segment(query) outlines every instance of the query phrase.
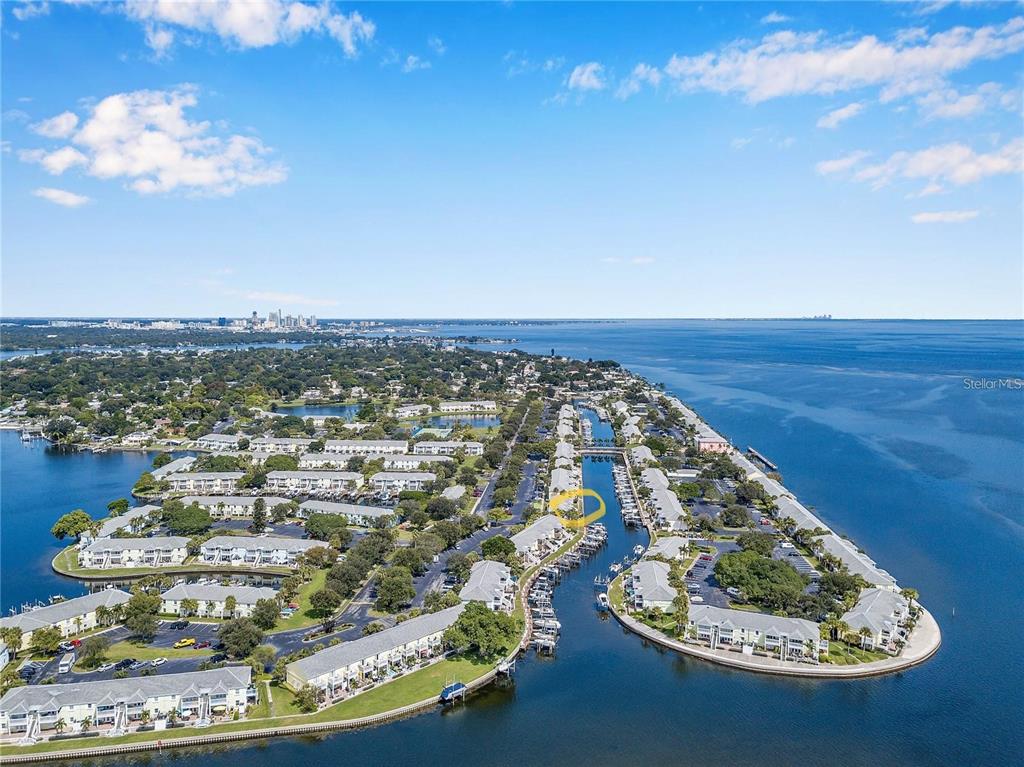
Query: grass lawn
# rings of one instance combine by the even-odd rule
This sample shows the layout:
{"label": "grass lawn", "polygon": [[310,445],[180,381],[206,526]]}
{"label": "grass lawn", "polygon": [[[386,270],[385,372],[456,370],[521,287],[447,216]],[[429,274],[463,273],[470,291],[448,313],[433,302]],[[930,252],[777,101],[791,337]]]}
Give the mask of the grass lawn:
{"label": "grass lawn", "polygon": [[274,717],[291,716],[303,714],[295,704],[295,696],[293,692],[285,687],[277,685],[273,683],[269,683],[269,688],[273,701],[268,704],[269,708],[269,716]]}
{"label": "grass lawn", "polygon": [[830,641],[829,646],[829,651],[826,657],[827,662],[837,665],[854,665],[886,659],[891,656],[881,652],[867,650],[857,647],[852,647],[842,642]]}
{"label": "grass lawn", "polygon": [[[347,720],[380,713],[437,696],[445,685],[453,680],[468,683],[489,671],[494,664],[462,658],[443,661],[359,695],[354,698],[313,714],[297,716],[273,714],[268,718],[253,718],[269,708],[258,704],[254,709],[253,717],[246,720],[215,725],[200,731],[190,728],[179,729],[180,737],[237,732],[292,725]],[[167,731],[136,733],[115,738],[104,738],[102,744],[90,739],[72,739],[56,742],[42,742],[28,747],[4,746],[0,751],[4,755],[66,751],[98,745],[114,745],[162,740],[166,742],[173,739]],[[274,709],[291,710],[290,698],[279,700],[279,696],[289,693],[278,687],[273,687]]]}
{"label": "grass lawn", "polygon": [[[164,656],[169,659],[176,658],[204,657],[212,654],[212,649],[198,650],[189,648],[181,649],[155,647],[145,644],[137,644],[131,641],[121,641],[111,645],[104,654],[106,662],[114,662],[126,658],[133,658],[137,660],[150,661]],[[75,669],[80,671],[85,670],[81,663],[76,663]]]}
{"label": "grass lawn", "polygon": [[56,555],[52,561],[53,568],[59,573],[75,577],[83,577],[100,576],[106,578],[152,575],[171,575],[183,573],[209,573],[213,575],[221,574],[226,575],[237,573],[270,572],[275,574],[290,575],[292,570],[286,567],[277,567],[245,568],[226,566],[214,566],[201,564],[191,557],[187,559],[185,564],[176,566],[97,569],[79,567],[76,548],[73,544]]}
{"label": "grass lawn", "polygon": [[280,631],[297,629],[315,625],[320,622],[320,618],[311,614],[312,608],[310,602],[310,598],[313,593],[324,588],[328,571],[320,569],[315,572],[312,579],[301,587],[294,601],[300,606],[289,618],[280,618],[275,625],[274,631]]}
{"label": "grass lawn", "polygon": [[624,598],[625,598],[623,586],[622,575],[619,575],[613,580],[608,589],[609,602],[620,612],[624,610]]}

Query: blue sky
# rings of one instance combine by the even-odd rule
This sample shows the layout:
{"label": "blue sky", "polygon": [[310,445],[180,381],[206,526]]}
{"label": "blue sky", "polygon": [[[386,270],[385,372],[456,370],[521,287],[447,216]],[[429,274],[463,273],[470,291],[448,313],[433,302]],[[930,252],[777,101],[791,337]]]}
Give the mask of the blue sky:
{"label": "blue sky", "polygon": [[121,4],[3,3],[2,295],[4,316],[236,316],[278,308],[326,317],[764,317],[827,314],[848,317],[1021,317],[1024,313],[1021,96],[1024,6],[1015,3],[841,4],[309,4],[276,0],[205,2],[140,0]]}

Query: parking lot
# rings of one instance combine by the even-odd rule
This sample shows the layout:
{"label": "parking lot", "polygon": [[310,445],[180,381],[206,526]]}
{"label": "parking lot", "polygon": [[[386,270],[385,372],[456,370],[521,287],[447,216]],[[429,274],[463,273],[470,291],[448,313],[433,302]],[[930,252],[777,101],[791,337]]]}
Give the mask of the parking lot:
{"label": "parking lot", "polygon": [[[129,677],[141,676],[143,672],[161,674],[179,673],[197,670],[200,665],[209,660],[216,651],[218,623],[191,623],[184,629],[174,629],[172,621],[161,621],[156,636],[148,647],[171,649],[178,640],[187,637],[196,639],[197,643],[210,642],[210,655],[182,658],[168,658],[165,663],[155,666],[150,661],[142,662],[134,668],[121,668]],[[39,684],[52,677],[59,683],[108,680],[113,678],[118,669],[111,667],[102,670],[59,672],[59,663],[65,653],[61,652],[55,657],[44,662],[35,662],[36,672],[27,682],[31,684]],[[112,644],[127,640],[131,633],[123,627],[116,627],[101,633]]]}
{"label": "parking lot", "polygon": [[714,574],[714,566],[720,556],[726,553],[739,550],[738,545],[732,541],[702,541],[697,542],[699,546],[709,547],[714,550],[710,553],[701,553],[688,572],[686,578],[688,593],[692,601],[694,597],[700,597],[702,603],[719,607],[729,607],[729,598],[720,586]]}

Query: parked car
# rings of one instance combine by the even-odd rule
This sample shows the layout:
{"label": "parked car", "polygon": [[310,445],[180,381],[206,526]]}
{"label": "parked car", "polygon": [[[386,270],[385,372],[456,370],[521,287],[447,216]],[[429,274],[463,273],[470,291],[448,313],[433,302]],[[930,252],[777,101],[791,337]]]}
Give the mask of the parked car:
{"label": "parked car", "polygon": [[695,596],[690,597],[690,602],[693,603],[699,604],[704,602],[704,598],[698,595],[693,595]]}
{"label": "parked car", "polygon": [[742,596],[742,592],[738,588],[734,587],[727,587],[726,592],[730,597],[738,598]]}
{"label": "parked car", "polygon": [[182,630],[186,629],[189,625],[189,620],[179,620],[169,624],[169,628],[173,630]]}
{"label": "parked car", "polygon": [[151,663],[152,666],[157,667],[161,666],[167,662],[167,658],[163,657],[156,658]]}
{"label": "parked car", "polygon": [[115,668],[115,663],[105,663],[100,666],[95,670],[98,672],[104,672]]}
{"label": "parked car", "polygon": [[211,647],[211,643],[208,641],[200,641],[195,644],[195,649],[206,649]]}
{"label": "parked car", "polygon": [[130,670],[137,670],[147,665],[147,661],[135,661],[129,666]]}
{"label": "parked car", "polygon": [[173,647],[176,649],[180,649],[190,647],[196,644],[196,639],[191,637],[187,637],[181,639],[174,643]]}
{"label": "parked car", "polygon": [[116,671],[126,669],[132,666],[136,661],[132,658],[124,658],[116,663],[114,667]]}
{"label": "parked car", "polygon": [[223,653],[216,653],[209,659],[213,663],[217,663],[222,662],[227,660],[227,655]]}
{"label": "parked car", "polygon": [[64,653],[69,652],[74,649],[74,645],[69,641],[59,643],[61,644],[58,647],[59,650]]}

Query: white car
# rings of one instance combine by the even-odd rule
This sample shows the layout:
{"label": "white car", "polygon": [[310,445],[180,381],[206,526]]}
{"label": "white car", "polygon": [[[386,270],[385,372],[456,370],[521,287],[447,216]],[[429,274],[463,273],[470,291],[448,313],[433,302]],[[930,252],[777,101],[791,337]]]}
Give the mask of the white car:
{"label": "white car", "polygon": [[114,668],[115,664],[113,663],[107,663],[103,664],[96,669],[97,672],[104,672]]}
{"label": "white car", "polygon": [[690,602],[693,603],[699,604],[704,602],[704,598],[698,595],[694,596],[690,597]]}
{"label": "white car", "polygon": [[152,662],[152,666],[157,667],[161,666],[167,662],[167,658],[163,657],[156,658]]}

